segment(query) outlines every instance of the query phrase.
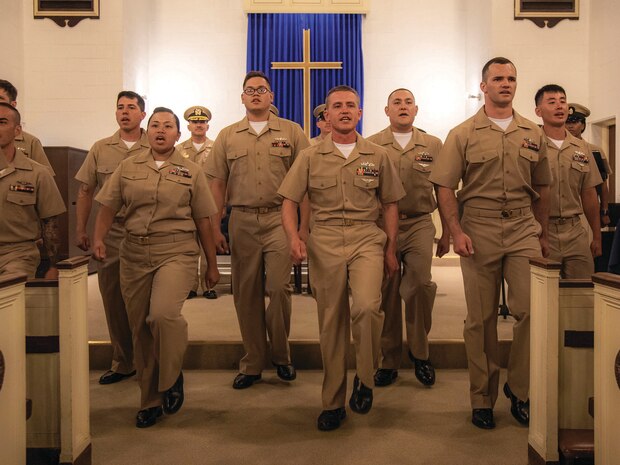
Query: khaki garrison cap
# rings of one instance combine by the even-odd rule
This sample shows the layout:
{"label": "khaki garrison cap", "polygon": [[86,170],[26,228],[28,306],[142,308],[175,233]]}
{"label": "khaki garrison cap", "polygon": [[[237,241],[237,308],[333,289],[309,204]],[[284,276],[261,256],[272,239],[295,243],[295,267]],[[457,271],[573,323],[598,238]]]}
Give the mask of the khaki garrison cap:
{"label": "khaki garrison cap", "polygon": [[193,106],[189,108],[184,112],[184,119],[187,121],[205,121],[207,122],[211,120],[212,116],[211,111],[205,107],[201,106]]}
{"label": "khaki garrison cap", "polygon": [[591,114],[590,110],[586,107],[580,104],[576,103],[569,103],[569,115],[567,118],[567,122],[575,122],[580,121],[584,123],[586,118]]}
{"label": "khaki garrison cap", "polygon": [[326,108],[326,105],[324,104],[320,104],[314,109],[313,114],[315,118],[320,119],[324,119],[324,115],[323,114]]}

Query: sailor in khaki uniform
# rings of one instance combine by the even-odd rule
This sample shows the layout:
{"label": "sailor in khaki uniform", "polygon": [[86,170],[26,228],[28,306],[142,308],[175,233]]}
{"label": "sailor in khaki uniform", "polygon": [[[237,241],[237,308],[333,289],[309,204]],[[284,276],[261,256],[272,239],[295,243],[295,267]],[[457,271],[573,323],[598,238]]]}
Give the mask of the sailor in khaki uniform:
{"label": "sailor in khaki uniform", "polygon": [[[592,165],[597,167],[602,180],[602,183],[596,187],[597,194],[600,202],[600,221],[601,227],[605,227],[609,226],[611,222],[608,207],[610,197],[607,179],[613,172],[604,151],[599,147],[583,139],[582,134],[586,128],[586,119],[590,114],[590,110],[586,107],[577,103],[568,103],[568,115],[565,126],[568,131],[576,138],[584,141],[592,154],[596,163]],[[605,262],[605,270],[607,265]]]}
{"label": "sailor in khaki uniform", "polygon": [[[314,222],[307,244],[309,264],[313,271],[312,288],[317,304],[324,375],[322,394],[323,410],[317,420],[318,429],[326,431],[338,428],[346,415],[345,407],[347,371],[346,357],[352,334],[356,352],[356,374],[349,405],[357,413],[365,414],[372,408],[373,376],[378,364],[383,316],[381,309],[381,285],[385,268],[389,276],[396,271],[397,201],[405,195],[395,168],[384,149],[363,139],[354,129],[361,116],[358,92],[347,86],[338,86],[329,91],[326,101],[326,118],[332,125],[332,134],[319,144],[303,151],[285,178],[278,192],[284,197],[282,217],[294,262],[299,263],[306,257],[306,244],[297,231],[297,206],[308,194]],[[375,224],[383,207],[384,232]],[[349,287],[353,303],[349,306]]]}
{"label": "sailor in khaki uniform", "polygon": [[[14,143],[16,148],[20,151],[27,157],[34,160],[47,167],[53,175],[55,174],[39,139],[33,135],[22,130],[20,134],[15,139]],[[10,104],[16,108],[17,103],[17,89],[8,81],[0,79],[0,102],[5,102]]]}
{"label": "sailor in khaki uniform", "polygon": [[121,285],[134,337],[135,359],[141,391],[141,407],[136,420],[136,427],[152,426],[163,411],[171,415],[180,409],[184,399],[182,365],[187,343],[187,323],[181,313],[184,302],[191,286],[192,270],[196,268],[199,254],[196,231],[207,258],[207,282],[213,286],[219,278],[215,256],[215,250],[209,216],[215,213],[215,205],[204,173],[198,165],[182,157],[174,146],[180,135],[178,118],[168,109],[158,106],[149,120],[147,133],[151,149],[123,160],[97,196],[97,201],[102,204],[97,217],[93,248],[95,258],[106,259],[106,248],[103,238],[111,226],[118,211],[125,210],[126,237],[121,243],[120,256]]}
{"label": "sailor in khaki uniform", "polygon": [[[398,172],[407,195],[398,202],[399,214],[398,257],[403,267],[403,273],[398,272],[390,279],[384,281],[382,288],[382,308],[385,314],[381,346],[383,356],[380,369],[375,373],[375,386],[387,386],[396,380],[402,357],[402,299],[405,303],[405,319],[409,357],[414,363],[415,375],[422,384],[429,386],[435,383],[435,372],[429,357],[428,334],[431,328],[433,307],[437,288],[431,277],[431,269],[435,230],[430,214],[437,208],[433,184],[427,180],[442,144],[440,140],[412,126],[418,111],[412,91],[400,88],[390,93],[385,111],[390,121],[390,126],[367,139],[386,149]],[[448,229],[444,224],[443,233],[438,245],[437,255],[441,256],[450,250]]]}
{"label": "sailor in khaki uniform", "polygon": [[[544,135],[537,125],[513,111],[512,104],[516,89],[516,68],[507,58],[495,57],[483,67],[481,87],[486,103],[475,115],[450,131],[429,178],[438,188],[438,203],[452,234],[454,251],[460,256],[468,312],[464,332],[470,379],[470,397],[472,408],[472,424],[483,429],[494,428],[493,408],[497,399],[499,382],[499,360],[497,326],[500,280],[503,275],[508,284],[508,300],[511,311],[516,320],[508,365],[508,379],[503,391],[511,399],[511,413],[521,424],[529,423],[529,321],[530,287],[529,261],[531,257],[548,255],[547,230],[549,186],[551,181]],[[462,179],[463,184],[457,199],[454,193]]]}
{"label": "sailor in khaki uniform", "polygon": [[[81,184],[78,191],[76,210],[76,232],[77,246],[86,252],[90,246],[90,240],[87,230],[87,225],[91,210],[94,195],[97,189],[101,189],[118,166],[125,159],[148,149],[148,140],[145,132],[139,127],[145,115],[144,108],[144,101],[140,95],[131,91],[122,91],[117,95],[116,117],[120,129],[111,136],[98,141],[92,146],[75,178]],[[109,384],[117,382],[135,373],[134,367],[132,337],[126,310],[121,291],[119,272],[120,263],[118,253],[121,241],[125,235],[124,220],[124,210],[119,210],[110,231],[106,237],[107,259],[98,265],[98,283],[101,294],[113,351],[111,368],[100,377],[99,384]]]}
{"label": "sailor in khaki uniform", "polygon": [[[543,121],[543,131],[546,135],[547,155],[553,179],[550,187],[549,258],[562,263],[561,276],[567,279],[589,279],[594,272],[594,257],[601,256],[601,235],[599,217],[599,207],[596,188],[602,181],[586,143],[572,136],[565,128],[565,122],[568,111],[565,89],[557,85],[551,84],[542,87],[535,95],[536,113]],[[589,245],[588,234],[581,221],[580,216],[584,212],[592,231],[593,239]]]}
{"label": "sailor in khaki uniform", "polygon": [[[190,138],[176,146],[182,156],[196,163],[204,169],[206,160],[210,153],[213,145],[213,140],[209,139],[206,135],[212,115],[211,111],[207,108],[202,106],[191,106],[184,113],[184,118],[188,123],[187,128],[190,132]],[[188,295],[188,300],[197,296],[197,292],[200,284],[202,284],[204,297],[211,299],[217,298],[215,291],[206,287],[204,282],[205,270],[205,257],[201,254],[198,267],[193,286]]]}
{"label": "sailor in khaki uniform", "polygon": [[[222,130],[216,139],[210,156],[207,160],[207,172],[218,209],[218,216],[214,221],[217,250],[222,253],[228,249],[225,238],[219,229],[219,216],[223,208],[225,193],[232,208],[229,225],[233,295],[245,351],[239,365],[239,373],[232,384],[235,389],[247,388],[260,378],[268,355],[267,334],[271,343],[271,359],[281,380],[291,381],[297,376],[291,363],[288,339],[291,313],[291,292],[290,277],[292,265],[280,215],[282,199],[276,191],[300,151],[310,145],[299,124],[275,116],[269,109],[273,96],[268,78],[263,73],[254,71],[247,74],[243,84],[242,102],[246,108],[246,118]],[[307,215],[303,215],[304,223],[300,226],[307,230]],[[265,306],[265,293],[270,302]]]}
{"label": "sailor in khaki uniform", "polygon": [[319,144],[331,131],[331,125],[325,118],[324,113],[326,108],[325,104],[320,104],[314,109],[313,114],[316,119],[316,124],[320,131],[320,134],[314,138],[310,139],[310,144],[315,145]]}
{"label": "sailor in khaki uniform", "polygon": [[40,253],[35,241],[42,237],[51,265],[46,274],[47,278],[57,278],[57,271],[55,267],[59,242],[57,215],[66,211],[62,198],[50,173],[45,167],[27,157],[15,147],[14,140],[21,130],[19,113],[12,105],[0,101],[0,275],[10,273],[26,274],[30,278],[34,278],[40,259]]}

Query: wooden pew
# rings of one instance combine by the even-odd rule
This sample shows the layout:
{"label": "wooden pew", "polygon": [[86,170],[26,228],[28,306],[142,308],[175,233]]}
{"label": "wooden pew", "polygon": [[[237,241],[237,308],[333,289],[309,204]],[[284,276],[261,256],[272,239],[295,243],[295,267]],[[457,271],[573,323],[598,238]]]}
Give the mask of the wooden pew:
{"label": "wooden pew", "polygon": [[26,378],[24,345],[25,329],[24,309],[25,305],[25,289],[26,275],[7,274],[0,277],[0,410],[1,414],[0,429],[0,464],[9,464],[22,465],[26,463]]}
{"label": "wooden pew", "polygon": [[530,382],[530,425],[528,437],[528,458],[530,464],[549,464],[562,463],[571,464],[572,460],[585,458],[592,459],[594,452],[594,423],[588,409],[589,401],[594,392],[594,352],[593,348],[594,306],[593,283],[589,280],[560,280],[560,264],[543,259],[530,260],[531,268],[531,357]]}
{"label": "wooden pew", "polygon": [[59,280],[34,280],[26,284],[26,343],[27,393],[32,402],[32,415],[27,424],[27,454],[29,463],[70,464],[91,464],[88,344],[87,306],[87,273],[88,257],[76,257],[58,263]]}
{"label": "wooden pew", "polygon": [[594,429],[595,453],[597,465],[614,465],[620,463],[620,276],[608,273],[598,273],[593,276],[595,301],[594,306],[594,328],[595,332],[594,367]]}

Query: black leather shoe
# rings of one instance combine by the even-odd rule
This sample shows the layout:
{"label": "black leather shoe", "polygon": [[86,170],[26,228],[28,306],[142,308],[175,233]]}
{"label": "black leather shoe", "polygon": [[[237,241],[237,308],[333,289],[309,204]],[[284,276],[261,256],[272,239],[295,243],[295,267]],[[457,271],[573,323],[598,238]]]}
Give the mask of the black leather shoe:
{"label": "black leather shoe", "polygon": [[410,360],[414,363],[414,372],[416,377],[423,385],[427,386],[431,386],[435,384],[435,372],[434,368],[429,360],[423,360],[415,358],[411,352],[411,351],[408,352]]}
{"label": "black leather shoe", "polygon": [[484,408],[480,409],[472,409],[472,423],[479,428],[484,429],[495,429],[495,423],[493,417],[493,410],[489,408]]}
{"label": "black leather shoe", "polygon": [[146,428],[152,426],[156,423],[156,419],[162,415],[162,407],[153,407],[145,409],[139,411],[136,418],[136,427],[141,428]]}
{"label": "black leather shoe", "polygon": [[385,369],[381,368],[376,371],[374,378],[374,382],[377,387],[387,386],[395,382],[395,381],[398,376],[398,371],[394,369]]}
{"label": "black leather shoe", "polygon": [[351,409],[356,412],[361,414],[365,414],[369,412],[372,406],[373,398],[373,394],[372,390],[363,384],[356,375],[354,379],[353,391],[350,398],[349,403]]}
{"label": "black leather shoe", "polygon": [[181,372],[174,385],[167,390],[164,395],[163,404],[163,411],[167,414],[173,414],[177,412],[182,406],[184,401],[183,380],[183,373]]}
{"label": "black leather shoe", "polygon": [[243,389],[251,387],[255,381],[261,380],[261,375],[250,375],[242,373],[239,373],[235,378],[233,382],[233,389]]}
{"label": "black leather shoe", "polygon": [[512,392],[508,384],[505,382],[503,389],[505,396],[510,399],[511,403],[511,413],[516,420],[521,424],[525,425],[529,425],[529,399],[525,401],[519,400]]}
{"label": "black leather shoe", "polygon": [[188,294],[187,299],[192,299],[196,297],[197,297],[197,292],[192,290]]}
{"label": "black leather shoe", "polygon": [[346,419],[346,411],[344,407],[331,410],[323,410],[319,416],[317,420],[317,426],[319,430],[324,431],[330,431],[339,428],[342,420]]}
{"label": "black leather shoe", "polygon": [[281,379],[285,381],[291,381],[296,379],[296,372],[295,367],[291,364],[287,365],[276,365],[277,376]]}
{"label": "black leather shoe", "polygon": [[124,379],[134,376],[137,372],[135,370],[130,373],[126,374],[116,372],[109,370],[99,378],[99,384],[106,385],[116,383],[121,381]]}
{"label": "black leather shoe", "polygon": [[209,300],[216,299],[217,299],[217,294],[215,290],[206,290],[208,291],[204,291],[203,296],[207,299],[211,299]]}

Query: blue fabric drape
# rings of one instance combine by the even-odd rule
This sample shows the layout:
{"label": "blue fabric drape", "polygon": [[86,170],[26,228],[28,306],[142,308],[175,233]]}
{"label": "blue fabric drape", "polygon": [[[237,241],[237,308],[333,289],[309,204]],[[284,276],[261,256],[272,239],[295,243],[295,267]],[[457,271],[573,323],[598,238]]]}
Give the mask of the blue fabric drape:
{"label": "blue fabric drape", "polygon": [[[331,87],[344,84],[355,88],[363,100],[363,70],[361,24],[361,15],[351,14],[248,14],[247,70],[261,70],[270,78],[274,94],[274,103],[279,110],[281,116],[303,125],[303,70],[271,69],[271,62],[303,61],[303,29],[310,29],[311,33],[310,39],[311,61],[342,61],[343,69],[311,70],[311,109],[324,102],[325,96]],[[318,130],[312,119],[311,136],[318,135]],[[361,132],[361,120],[357,129]]]}

